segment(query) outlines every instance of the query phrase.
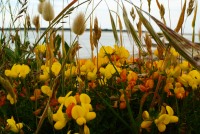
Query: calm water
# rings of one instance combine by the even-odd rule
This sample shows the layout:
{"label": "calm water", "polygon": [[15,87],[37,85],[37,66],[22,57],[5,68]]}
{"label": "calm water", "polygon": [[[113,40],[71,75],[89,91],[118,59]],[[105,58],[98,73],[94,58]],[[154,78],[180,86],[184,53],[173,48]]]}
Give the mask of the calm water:
{"label": "calm water", "polygon": [[[81,58],[87,58],[91,56],[91,51],[89,37],[89,31],[85,31],[85,33],[79,37],[79,42],[82,48],[79,50],[79,54]],[[115,42],[113,34],[111,31],[103,31],[101,35],[101,37],[99,41],[99,49],[102,45],[106,46],[104,45],[114,46],[115,44]],[[133,54],[133,47],[134,49],[134,54],[138,53],[138,52],[137,48],[132,40],[130,40],[126,32],[123,32],[123,45],[124,45],[126,49],[128,49],[131,54]],[[65,41],[69,44],[71,44],[75,38],[75,36],[72,32],[71,34],[70,31],[66,30],[64,33]],[[29,31],[28,34],[28,39],[31,43],[31,44],[35,43],[36,37],[37,35],[35,31]],[[19,33],[20,36],[23,41],[24,38],[24,32],[21,30]],[[184,35],[184,37],[190,40],[192,39],[192,35],[188,34],[186,35]],[[198,36],[195,37],[195,42],[199,42],[198,40]],[[8,31],[5,31],[6,34],[9,35]],[[56,32],[61,35],[61,31]],[[40,34],[41,34],[45,31],[41,31]],[[94,51],[94,54],[96,54],[96,51]],[[16,33],[12,32],[13,35]],[[1,36],[1,31],[0,34]]]}

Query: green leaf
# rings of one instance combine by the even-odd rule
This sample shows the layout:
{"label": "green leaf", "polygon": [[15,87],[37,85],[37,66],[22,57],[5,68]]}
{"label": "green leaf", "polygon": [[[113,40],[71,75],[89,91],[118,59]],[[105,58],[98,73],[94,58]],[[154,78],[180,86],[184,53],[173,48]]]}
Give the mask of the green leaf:
{"label": "green leaf", "polygon": [[16,61],[15,53],[9,48],[5,47],[4,49],[5,53],[5,55],[8,59],[12,61]]}
{"label": "green leaf", "polygon": [[61,43],[61,36],[59,35],[58,34],[55,38],[55,45],[54,43],[55,49],[54,54],[55,56],[60,47]]}

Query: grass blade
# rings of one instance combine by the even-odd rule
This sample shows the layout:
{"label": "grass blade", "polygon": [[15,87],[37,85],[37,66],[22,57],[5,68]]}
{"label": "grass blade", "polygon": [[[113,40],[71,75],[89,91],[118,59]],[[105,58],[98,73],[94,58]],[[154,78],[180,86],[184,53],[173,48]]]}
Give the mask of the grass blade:
{"label": "grass blade", "polygon": [[156,33],[151,25],[146,18],[142,15],[141,10],[140,12],[136,6],[136,9],[141,21],[142,21],[143,24],[149,32],[159,47],[163,49],[164,51],[165,47],[163,43],[160,39],[157,33]]}
{"label": "grass blade", "polygon": [[126,28],[129,34],[131,34],[131,35],[135,42],[138,47],[142,52],[144,55],[146,53],[143,47],[142,48],[142,43],[138,36],[136,31],[128,18],[126,10],[123,4],[123,17]]}
{"label": "grass blade", "polygon": [[197,69],[200,70],[200,64],[196,61],[194,59],[190,54],[187,49],[189,48],[187,47],[192,48],[196,50],[200,50],[200,49],[199,45],[196,44],[191,42],[183,37],[179,35],[179,34],[167,27],[154,17],[152,15],[151,17],[161,29],[166,37],[170,43],[176,50],[177,52],[178,50],[179,54],[187,60],[192,65]]}
{"label": "grass blade", "polygon": [[120,43],[119,42],[119,39],[117,33],[116,26],[114,20],[110,11],[109,11],[111,23],[113,33],[115,40],[116,44]]}

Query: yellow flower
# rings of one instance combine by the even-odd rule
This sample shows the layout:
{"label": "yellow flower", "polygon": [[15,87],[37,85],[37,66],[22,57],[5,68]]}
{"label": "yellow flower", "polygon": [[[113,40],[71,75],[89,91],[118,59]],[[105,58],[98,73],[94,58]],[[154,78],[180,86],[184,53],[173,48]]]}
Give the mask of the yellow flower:
{"label": "yellow flower", "polygon": [[122,64],[127,60],[130,55],[128,50],[126,49],[122,46],[118,47],[120,46],[115,45],[114,47],[115,49],[115,53],[118,57],[119,56],[120,59],[119,59]]}
{"label": "yellow flower", "polygon": [[22,64],[21,67],[21,69],[19,73],[19,77],[23,78],[27,77],[26,76],[30,71],[30,70],[29,66]]}
{"label": "yellow flower", "polygon": [[87,79],[90,80],[96,80],[97,76],[95,71],[95,73],[93,72],[89,72],[87,75]]}
{"label": "yellow flower", "polygon": [[64,115],[66,114],[62,112],[63,105],[62,103],[58,110],[54,115],[53,113],[53,120],[57,122],[54,124],[54,128],[58,130],[61,130],[64,126],[65,128],[65,126],[67,122],[66,116],[68,115]]}
{"label": "yellow flower", "polygon": [[11,76],[9,76],[14,78],[18,77],[19,74],[21,69],[21,65],[17,64],[17,66],[15,63],[11,69]]}
{"label": "yellow flower", "polygon": [[37,52],[41,53],[45,53],[46,51],[46,45],[44,44],[40,45],[37,45],[35,49],[35,53],[39,53]]}
{"label": "yellow flower", "polygon": [[72,91],[70,91],[70,93],[69,91],[65,97],[60,97],[59,96],[58,101],[60,104],[64,104],[66,99],[71,95]]}
{"label": "yellow flower", "polygon": [[176,66],[175,69],[172,65],[171,68],[167,71],[168,75],[173,77],[176,78],[179,76],[180,76],[181,72],[181,70],[180,66]]}
{"label": "yellow flower", "polygon": [[[113,65],[109,64],[108,64],[105,69],[101,68],[100,69],[101,74],[105,76],[107,78],[105,79],[110,79],[112,76],[116,71]],[[117,68],[117,67],[116,66],[116,68]]]}
{"label": "yellow flower", "polygon": [[195,81],[199,84],[200,84],[200,74],[197,70],[193,70],[189,72],[188,75],[190,75],[193,79]]}
{"label": "yellow flower", "polygon": [[45,66],[47,65],[43,65],[42,64],[41,69],[43,72],[44,73],[40,75],[39,78],[41,81],[45,81],[49,79],[49,67]]}
{"label": "yellow flower", "polygon": [[166,106],[166,108],[167,112],[170,117],[170,123],[174,123],[178,122],[178,117],[176,116],[174,116],[174,112],[172,108],[170,106]]}
{"label": "yellow flower", "polygon": [[11,69],[12,70],[5,70],[5,75],[9,77],[16,78],[18,77],[25,78],[26,76],[30,71],[30,70],[29,66],[22,64],[23,65],[18,64],[14,64]]}
{"label": "yellow flower", "polygon": [[179,82],[180,82],[186,87],[190,86],[189,85],[189,81],[192,81],[192,77],[186,74],[182,74],[182,76],[178,77]]}
{"label": "yellow flower", "polygon": [[16,95],[14,93],[15,97],[16,98],[11,97],[11,96],[8,92],[7,96],[7,100],[9,100],[11,104],[13,104],[17,102]]}
{"label": "yellow flower", "polygon": [[144,111],[142,115],[143,119],[143,121],[140,126],[142,127],[140,128],[146,129],[149,133],[150,129],[150,125],[151,126],[153,121],[150,117],[148,111]]}
{"label": "yellow flower", "polygon": [[109,55],[113,54],[114,50],[111,46],[102,46],[99,51],[98,55],[100,55],[98,56],[102,58],[105,57],[108,53]]}
{"label": "yellow flower", "polygon": [[41,91],[45,94],[50,97],[52,96],[52,91],[49,86],[42,86],[41,89]]}
{"label": "yellow flower", "polygon": [[56,77],[58,75],[61,69],[61,64],[58,62],[54,62],[51,68],[51,70],[54,74]]}
{"label": "yellow flower", "polygon": [[[174,112],[172,108],[170,106],[166,106],[166,110],[165,109],[163,106],[162,108],[158,118],[154,120],[154,122],[158,128],[158,129],[160,132],[164,132],[166,129],[166,125],[170,123],[174,123],[178,122],[178,117],[176,116],[174,116]],[[164,112],[167,110],[167,114]]]}
{"label": "yellow flower", "polygon": [[68,78],[69,78],[76,75],[77,73],[76,67],[75,66],[71,66],[70,68],[69,66],[69,70],[68,68],[66,72],[65,70],[65,77]]}
{"label": "yellow flower", "polygon": [[178,57],[179,55],[179,53],[173,48],[170,49],[171,54],[175,57]]}
{"label": "yellow flower", "polygon": [[96,72],[97,74],[97,69],[98,68],[94,67],[93,71],[87,73],[87,79],[90,80],[96,80],[97,76]]}
{"label": "yellow flower", "polygon": [[175,93],[177,98],[179,99],[183,99],[184,98],[186,94],[184,89],[181,85],[181,83],[177,82],[175,85],[174,93]]}
{"label": "yellow flower", "polygon": [[138,79],[138,75],[134,72],[133,71],[129,71],[127,78],[128,81],[132,81],[132,80],[136,81]]}
{"label": "yellow flower", "polygon": [[184,71],[185,71],[189,70],[190,66],[189,62],[187,61],[183,61],[180,65],[181,69]]}
{"label": "yellow flower", "polygon": [[158,60],[160,61],[155,61],[154,63],[155,67],[158,67],[156,68],[160,71],[163,71],[163,67],[164,61],[162,60]]}
{"label": "yellow flower", "polygon": [[74,103],[76,106],[77,103],[75,97],[71,96],[70,96],[66,98],[65,99],[64,103],[65,107],[67,107],[71,104]]}
{"label": "yellow flower", "polygon": [[20,129],[22,129],[23,125],[22,123],[17,123],[17,125],[13,117],[10,118],[12,119],[7,119],[7,122],[9,127],[11,131],[15,133],[19,133]]}
{"label": "yellow flower", "polygon": [[159,116],[159,118],[154,120],[155,123],[158,128],[158,129],[160,132],[164,132],[166,129],[166,125],[169,124],[170,120],[169,115],[165,114],[161,114],[163,115]]}
{"label": "yellow flower", "polygon": [[84,108],[78,105],[75,105],[72,110],[72,116],[76,121],[78,125],[82,125],[86,123],[86,119],[84,117],[86,110],[85,112]]}

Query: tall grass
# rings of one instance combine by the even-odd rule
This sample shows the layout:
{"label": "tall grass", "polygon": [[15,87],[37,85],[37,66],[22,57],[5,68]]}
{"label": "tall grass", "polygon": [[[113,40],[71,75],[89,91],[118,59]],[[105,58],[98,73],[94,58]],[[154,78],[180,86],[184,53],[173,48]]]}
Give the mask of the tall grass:
{"label": "tall grass", "polygon": [[[0,10],[2,21],[0,43],[0,133],[77,133],[83,134],[96,133],[157,133],[161,132],[172,133],[193,133],[198,132],[199,125],[199,96],[200,78],[198,53],[200,48],[198,42],[194,42],[195,29],[198,12],[198,5],[197,1],[190,0],[189,2],[185,0],[180,13],[179,19],[175,28],[171,27],[172,15],[173,11],[170,11],[170,1],[168,1],[168,7],[170,22],[169,27],[165,14],[166,7],[158,0],[154,6],[158,9],[160,15],[158,19],[151,14],[152,8],[152,1],[148,0],[148,11],[144,11],[141,0],[139,8],[134,2],[126,0],[125,1],[113,0],[113,4],[116,4],[116,11],[112,10],[107,1],[84,0],[84,1],[77,0],[67,1],[67,5],[63,0],[63,8],[59,13],[54,16],[54,10],[53,6],[57,1],[50,1],[50,3],[46,3],[42,0],[38,2],[41,7],[39,16],[33,25],[31,24],[33,16],[28,13],[29,5],[29,0],[20,0],[16,1],[15,8],[9,0],[5,1],[1,0],[0,5]],[[98,18],[95,14],[102,3],[106,3],[108,16],[104,18],[109,19],[115,41],[113,46],[105,46],[101,44],[100,40],[102,32],[101,26]],[[90,29],[90,41],[91,51],[91,58],[87,59],[82,59],[79,49],[84,45],[79,43],[79,38],[85,31],[85,27]],[[125,34],[127,34],[136,46],[132,48],[139,50],[139,56],[134,55],[130,55],[130,51],[125,48],[123,42],[123,30],[126,30]],[[193,31],[191,41],[184,38],[182,34],[186,20],[190,15],[194,15],[191,24]],[[34,25],[37,31],[35,42],[30,42],[28,33]],[[70,31],[76,34],[75,38],[64,36],[65,23],[69,24]],[[74,12],[86,4],[86,9],[73,20]],[[47,20],[47,26],[43,34],[40,28],[41,19]],[[157,33],[153,24],[156,24],[162,32],[161,34]],[[158,49],[154,52],[152,51],[153,45],[153,41]],[[126,8],[126,5],[134,7],[129,12]],[[9,14],[11,23],[7,24],[7,14]],[[21,35],[20,28],[23,28],[23,41]],[[61,29],[62,31],[61,35],[56,32]],[[70,38],[71,42],[66,42],[66,38]],[[92,53],[96,47],[97,54]],[[141,33],[145,30],[145,36]],[[47,11],[51,11],[49,15]]]}

